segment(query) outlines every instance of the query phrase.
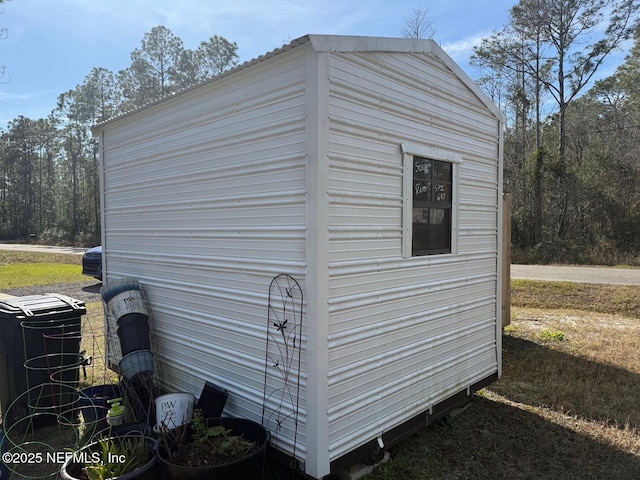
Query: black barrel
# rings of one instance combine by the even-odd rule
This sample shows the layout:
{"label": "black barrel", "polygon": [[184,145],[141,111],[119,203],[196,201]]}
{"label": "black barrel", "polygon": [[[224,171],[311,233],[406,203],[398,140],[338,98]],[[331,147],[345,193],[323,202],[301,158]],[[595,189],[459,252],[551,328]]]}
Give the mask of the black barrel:
{"label": "black barrel", "polygon": [[[46,294],[0,299],[0,405],[2,409],[5,424],[9,424],[37,410],[44,408],[53,408],[69,401],[66,397],[71,389],[62,387],[77,386],[78,378],[78,367],[82,362],[80,351],[81,327],[81,317],[87,313],[83,302],[60,294]],[[31,394],[23,395],[27,391],[32,392],[39,391],[33,387],[48,384],[46,392],[33,398]],[[55,383],[60,383],[61,388],[56,388]],[[35,364],[36,368],[28,368]]]}

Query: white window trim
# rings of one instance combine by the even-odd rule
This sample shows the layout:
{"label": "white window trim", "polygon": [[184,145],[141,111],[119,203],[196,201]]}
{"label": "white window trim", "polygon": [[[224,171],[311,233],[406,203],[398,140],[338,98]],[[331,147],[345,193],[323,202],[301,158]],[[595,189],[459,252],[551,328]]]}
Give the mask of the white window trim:
{"label": "white window trim", "polygon": [[412,217],[413,195],[413,156],[448,162],[452,163],[452,185],[453,189],[451,219],[451,255],[458,252],[458,212],[459,182],[458,167],[463,161],[462,156],[458,154],[426,145],[407,142],[402,142],[401,147],[403,158],[403,217],[402,258],[412,258],[412,239],[413,221]]}

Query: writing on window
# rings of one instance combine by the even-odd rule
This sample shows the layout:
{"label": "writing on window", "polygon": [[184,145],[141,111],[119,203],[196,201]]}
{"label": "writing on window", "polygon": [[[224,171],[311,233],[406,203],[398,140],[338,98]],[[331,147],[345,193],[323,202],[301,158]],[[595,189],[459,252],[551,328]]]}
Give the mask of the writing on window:
{"label": "writing on window", "polygon": [[413,156],[413,191],[412,214],[413,231],[412,242],[412,256],[451,253],[452,211],[452,163],[421,157]]}

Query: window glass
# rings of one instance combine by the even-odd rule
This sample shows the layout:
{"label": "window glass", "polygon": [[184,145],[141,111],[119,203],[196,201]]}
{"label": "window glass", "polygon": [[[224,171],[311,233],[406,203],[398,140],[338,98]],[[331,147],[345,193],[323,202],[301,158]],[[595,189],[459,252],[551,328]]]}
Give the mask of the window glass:
{"label": "window glass", "polygon": [[413,204],[412,215],[413,221],[412,256],[447,253],[451,253],[452,183],[452,163],[419,157],[413,157]]}

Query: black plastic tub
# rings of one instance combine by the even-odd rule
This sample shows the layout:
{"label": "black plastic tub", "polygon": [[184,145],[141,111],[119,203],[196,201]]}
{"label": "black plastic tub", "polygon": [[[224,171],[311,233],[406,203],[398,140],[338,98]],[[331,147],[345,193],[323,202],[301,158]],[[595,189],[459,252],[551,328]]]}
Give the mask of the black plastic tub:
{"label": "black plastic tub", "polygon": [[192,480],[208,478],[219,480],[259,480],[263,478],[264,463],[269,440],[269,435],[266,429],[258,423],[246,419],[227,417],[207,419],[208,427],[221,426],[232,430],[232,434],[242,435],[245,440],[256,442],[257,448],[248,455],[237,461],[221,465],[202,467],[190,467],[171,463],[167,460],[168,456],[162,441],[158,443],[157,456],[161,480]]}

